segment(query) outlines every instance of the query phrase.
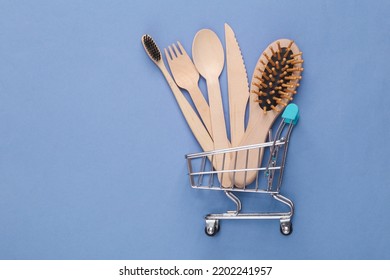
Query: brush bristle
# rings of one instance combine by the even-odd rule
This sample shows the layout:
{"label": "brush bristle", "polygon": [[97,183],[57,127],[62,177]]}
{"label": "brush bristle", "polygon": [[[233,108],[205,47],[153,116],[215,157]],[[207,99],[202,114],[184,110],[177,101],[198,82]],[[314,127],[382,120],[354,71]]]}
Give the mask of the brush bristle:
{"label": "brush bristle", "polygon": [[299,86],[298,82],[301,78],[300,74],[303,70],[300,65],[304,62],[301,58],[301,53],[293,53],[291,48],[295,41],[290,41],[287,47],[281,47],[280,42],[276,42],[276,46],[272,46],[269,48],[270,52],[265,51],[262,55],[263,59],[259,61],[264,67],[264,70],[257,68],[258,74],[253,77],[257,80],[251,83],[257,88],[251,91],[259,96],[255,102],[257,102],[265,114],[269,109],[280,113],[280,107],[284,107],[292,100],[292,96],[296,93],[295,89]]}
{"label": "brush bristle", "polygon": [[152,37],[146,34],[142,36],[142,42],[147,52],[151,59],[152,59],[156,62],[160,61],[161,59],[161,53],[158,47],[152,38]]}

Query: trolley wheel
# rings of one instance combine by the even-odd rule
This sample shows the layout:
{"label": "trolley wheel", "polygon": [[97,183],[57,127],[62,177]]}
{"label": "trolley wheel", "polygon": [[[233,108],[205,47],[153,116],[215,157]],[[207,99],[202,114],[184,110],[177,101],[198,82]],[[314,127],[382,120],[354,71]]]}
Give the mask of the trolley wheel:
{"label": "trolley wheel", "polygon": [[219,226],[219,221],[217,220],[206,220],[205,232],[206,234],[207,235],[211,237],[216,235],[219,231],[220,227]]}
{"label": "trolley wheel", "polygon": [[291,234],[293,230],[292,223],[290,222],[282,222],[280,225],[280,231],[283,235],[287,236]]}

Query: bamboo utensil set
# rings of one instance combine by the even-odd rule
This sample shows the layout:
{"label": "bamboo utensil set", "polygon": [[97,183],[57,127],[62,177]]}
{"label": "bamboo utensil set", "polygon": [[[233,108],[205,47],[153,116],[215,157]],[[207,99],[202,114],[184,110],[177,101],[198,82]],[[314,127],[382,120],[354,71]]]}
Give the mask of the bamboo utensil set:
{"label": "bamboo utensil set", "polygon": [[[221,92],[219,78],[224,66],[225,56],[223,46],[217,35],[211,29],[202,29],[194,37],[192,48],[193,62],[179,41],[164,50],[172,75],[170,75],[164,64],[160,50],[149,35],[143,35],[142,42],[145,50],[150,58],[160,69],[168,83],[187,122],[195,137],[204,151],[219,150],[265,142],[270,128],[285,106],[292,100],[301,79],[302,65],[302,54],[294,42],[286,39],[281,39],[274,42],[263,52],[256,66],[249,91],[247,74],[241,52],[233,30],[229,25],[225,24],[226,61],[227,65],[229,111],[230,127],[230,140],[228,139]],[[263,151],[255,150],[246,151],[217,155],[210,159],[215,170],[225,172],[218,172],[218,180],[225,189],[235,187],[242,188],[252,183],[256,177],[257,171],[246,171],[257,168],[262,162]],[[199,74],[207,81],[208,104],[198,86]],[[188,91],[198,114],[194,110],[181,91],[178,86]],[[248,122],[245,128],[245,115],[249,99],[249,113]]]}

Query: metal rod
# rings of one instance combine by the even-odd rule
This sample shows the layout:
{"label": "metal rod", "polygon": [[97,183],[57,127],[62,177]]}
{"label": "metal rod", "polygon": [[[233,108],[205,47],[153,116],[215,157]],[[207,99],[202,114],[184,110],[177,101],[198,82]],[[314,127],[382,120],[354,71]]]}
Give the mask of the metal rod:
{"label": "metal rod", "polygon": [[240,199],[235,195],[231,192],[229,191],[225,191],[225,193],[227,196],[228,197],[235,203],[236,207],[236,211],[233,213],[237,214],[241,211],[242,207],[242,205]]}
{"label": "metal rod", "polygon": [[280,168],[281,167],[278,181],[277,190],[279,192],[282,182],[284,173],[284,170],[287,153],[289,142],[289,141],[293,127],[294,127],[293,123],[291,122],[288,128],[288,130],[286,138],[286,145],[285,143],[284,150],[281,164]]}
{"label": "metal rod", "polygon": [[[200,170],[203,171],[205,170],[206,162],[206,157],[202,157],[201,167]],[[200,186],[203,181],[203,178],[204,174],[200,174],[198,177],[198,182],[197,186]]]}
{"label": "metal rod", "polygon": [[213,214],[209,214],[204,218],[209,219],[221,219],[219,220],[225,219],[229,219],[236,220],[245,219],[249,220],[249,219],[253,220],[274,219],[288,219],[291,217],[290,213],[278,212],[273,213],[271,212],[261,212],[257,213],[241,213],[237,214],[229,213]]}
{"label": "metal rod", "polygon": [[217,150],[190,154],[186,155],[186,158],[197,158],[203,156],[207,156],[232,152],[241,151],[251,149],[262,148],[269,147],[273,145],[284,145],[284,143],[279,141],[274,142],[267,142],[258,144],[254,144],[250,145],[237,147]]}
{"label": "metal rod", "polygon": [[[204,175],[211,174],[227,173],[232,172],[238,172],[255,171],[260,171],[267,170],[267,169],[266,167],[260,167],[258,168],[238,169],[234,169],[215,171],[216,170],[211,171],[197,172],[188,173],[191,175],[197,175],[206,174]],[[270,170],[277,170],[281,168],[278,166],[274,166],[276,167],[271,167],[267,168]]]}

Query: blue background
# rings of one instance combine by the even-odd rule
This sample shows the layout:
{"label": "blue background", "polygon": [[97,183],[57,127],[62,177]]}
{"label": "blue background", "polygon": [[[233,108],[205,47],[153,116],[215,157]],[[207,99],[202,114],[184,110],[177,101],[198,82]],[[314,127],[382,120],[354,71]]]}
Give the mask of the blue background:
{"label": "blue background", "polygon": [[[390,2],[386,1],[183,1],[179,0],[149,1],[8,1],[0,0],[0,259],[390,259],[390,229],[389,114]],[[204,214],[230,210],[234,205],[220,192],[194,190],[189,187],[184,154],[200,151],[160,71],[148,58],[141,44],[141,36],[148,32],[162,49],[179,40],[190,54],[194,35],[202,28],[212,28],[224,43],[224,22],[228,22],[236,33],[250,78],[260,53],[273,41],[280,38],[293,38],[303,52],[305,70],[295,101],[301,109],[301,121],[293,132],[282,192],[296,203],[293,234],[287,237],[280,235],[278,221],[222,221],[219,234],[212,239],[204,234]],[[265,197],[243,194],[244,209],[277,207]],[[226,69],[220,77],[223,96],[227,99]]]}

